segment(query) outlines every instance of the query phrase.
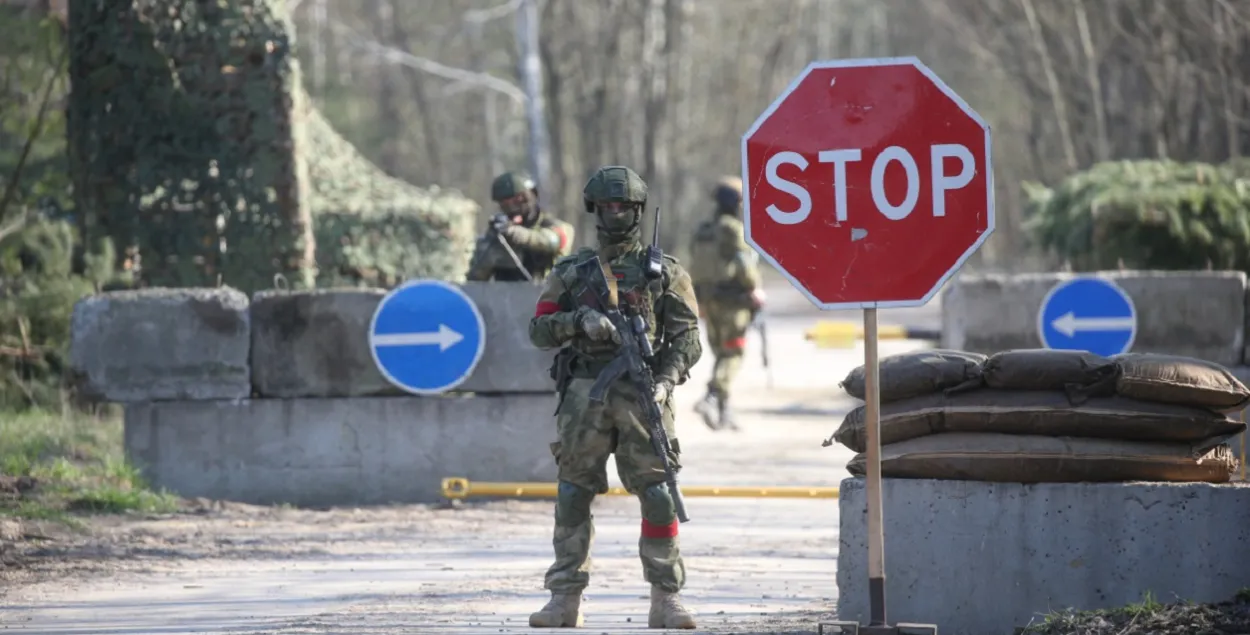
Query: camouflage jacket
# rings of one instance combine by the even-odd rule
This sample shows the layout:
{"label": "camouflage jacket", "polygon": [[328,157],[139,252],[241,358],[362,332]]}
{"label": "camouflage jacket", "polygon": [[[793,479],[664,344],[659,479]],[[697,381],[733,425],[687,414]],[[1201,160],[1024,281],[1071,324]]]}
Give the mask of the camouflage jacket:
{"label": "camouflage jacket", "polygon": [[757,254],[745,243],[743,221],[731,215],[721,214],[715,218],[707,220],[698,227],[692,239],[690,276],[697,294],[702,302],[750,306],[749,295],[761,285]]}
{"label": "camouflage jacket", "polygon": [[[556,260],[570,253],[575,230],[571,224],[544,215],[533,228],[518,227],[514,230],[517,235],[509,244],[527,270],[536,281],[540,280],[550,272]],[[512,258],[500,244],[492,228],[477,240],[466,278],[471,281],[521,281],[526,280]]]}
{"label": "camouflage jacket", "polygon": [[609,284],[615,282],[618,304],[626,315],[637,313],[647,322],[655,356],[650,362],[657,381],[665,380],[677,385],[683,383],[702,353],[698,321],[698,306],[688,274],[675,258],[665,255],[660,280],[649,281],[645,277],[645,248],[632,242],[617,254],[586,248],[558,261],[544,283],[529,328],[530,340],[540,349],[548,350],[567,345],[560,355],[567,357],[572,376],[593,377],[616,355],[616,345],[611,342],[595,342],[586,337],[579,325],[579,320],[588,308],[578,301],[586,286],[577,278],[575,266],[598,253],[608,275]]}

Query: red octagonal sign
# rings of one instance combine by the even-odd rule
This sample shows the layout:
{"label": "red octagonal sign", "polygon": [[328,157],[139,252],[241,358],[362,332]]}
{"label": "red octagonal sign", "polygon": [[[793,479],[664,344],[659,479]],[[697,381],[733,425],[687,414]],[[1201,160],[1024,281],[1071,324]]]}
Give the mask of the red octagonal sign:
{"label": "red octagonal sign", "polygon": [[927,67],[915,58],[818,62],[810,64],[755,122],[742,139],[745,240],[821,309],[906,307],[924,305],[992,232],[995,226],[989,125]]}

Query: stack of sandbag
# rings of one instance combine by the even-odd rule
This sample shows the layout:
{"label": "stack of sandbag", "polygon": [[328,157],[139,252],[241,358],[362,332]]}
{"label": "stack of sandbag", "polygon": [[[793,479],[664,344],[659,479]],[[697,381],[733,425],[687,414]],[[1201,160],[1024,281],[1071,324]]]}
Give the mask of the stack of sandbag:
{"label": "stack of sandbag", "polygon": [[[1174,481],[1228,482],[1238,463],[1225,441],[1244,431],[1246,425],[1223,414],[1241,409],[1250,399],[1250,390],[1222,366],[1193,358],[1133,352],[1108,358],[1084,352],[1043,349],[1008,350],[991,356],[939,348],[881,358],[879,366],[882,476],[891,477],[1015,482]],[[866,409],[862,405],[849,413],[831,439],[859,453],[847,466],[852,475],[864,475]],[[853,397],[865,398],[865,379],[863,366],[852,371],[840,385]]]}

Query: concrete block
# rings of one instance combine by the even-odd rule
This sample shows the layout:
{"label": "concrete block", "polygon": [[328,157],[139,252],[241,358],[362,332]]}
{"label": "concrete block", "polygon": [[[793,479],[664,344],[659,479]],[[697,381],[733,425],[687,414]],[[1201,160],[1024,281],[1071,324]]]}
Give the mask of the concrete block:
{"label": "concrete block", "polygon": [[467,282],[459,285],[477,305],[483,316],[487,331],[487,341],[485,351],[474,372],[462,385],[461,390],[480,392],[554,392],[555,384],[548,372],[556,351],[540,351],[529,340],[528,330],[541,289],[538,285],[521,282]]}
{"label": "concrete block", "polygon": [[251,341],[252,384],[257,394],[269,398],[363,396],[402,393],[387,382],[377,370],[368,345],[368,332],[372,316],[385,291],[381,289],[338,289],[291,292],[265,291],[254,293],[251,305],[252,332]]}
{"label": "concrete block", "polygon": [[234,401],[182,401],[127,405],[125,417],[125,451],[154,486],[166,488],[184,497],[203,497],[259,504],[289,503],[306,506],[331,506],[409,502],[434,502],[441,499],[441,478],[452,476],[491,481],[554,481],[557,469],[548,444],[555,439],[555,395],[509,395],[505,396],[377,397],[310,399],[254,399]]}
{"label": "concrete block", "polygon": [[[291,292],[266,291],[255,294],[252,303],[253,328],[251,361],[254,388],[260,396],[277,398],[400,395],[404,392],[392,386],[377,369],[368,344],[368,332],[372,316],[387,291],[380,289],[338,289]],[[538,350],[529,342],[527,329],[540,288],[526,283],[472,282],[460,286],[481,310],[486,328],[486,347],[478,366],[456,392],[515,393],[554,391],[554,383],[547,371],[554,353]]]}
{"label": "concrete block", "polygon": [[[1245,296],[1245,303],[1243,307],[1244,314],[1246,321],[1243,327],[1243,334],[1250,334],[1250,283],[1247,286],[1247,292]],[[1246,364],[1250,364],[1250,338],[1247,338],[1243,351],[1242,363]]]}
{"label": "concrete block", "polygon": [[[1029,485],[962,481],[886,479],[883,487],[887,618],[892,622],[936,623],[940,632],[968,635],[1003,635],[1051,611],[1071,607],[1082,611],[1139,602],[1147,591],[1165,603],[1177,597],[1198,602],[1225,601],[1250,583],[1250,490],[1247,484],[1082,483]],[[866,529],[867,519],[864,480],[850,477],[840,482],[840,541],[837,566],[838,619],[867,622],[869,611]]]}
{"label": "concrete block", "polygon": [[248,361],[250,342],[250,322],[247,296],[236,289],[216,288],[149,289],[107,292],[82,298],[75,305],[71,321],[70,365],[80,392],[90,398],[116,402],[171,400],[236,399],[251,395],[250,367]]}
{"label": "concrete block", "polygon": [[[1137,310],[1138,330],[1132,350],[1194,357],[1230,366],[1241,364],[1246,345],[1247,289],[1245,272],[1236,271],[1110,271],[1093,274],[1113,280],[1132,298]],[[943,347],[987,353],[1016,348],[1042,348],[1037,323],[1039,310],[1047,292],[1057,284],[1076,276],[1068,273],[964,275],[944,289],[942,303]]]}

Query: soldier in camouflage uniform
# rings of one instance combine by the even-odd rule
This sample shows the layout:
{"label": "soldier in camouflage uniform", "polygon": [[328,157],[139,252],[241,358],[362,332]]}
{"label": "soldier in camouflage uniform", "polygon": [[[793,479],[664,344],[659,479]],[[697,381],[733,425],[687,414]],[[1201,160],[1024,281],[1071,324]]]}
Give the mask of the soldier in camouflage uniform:
{"label": "soldier in camouflage uniform", "polygon": [[556,260],[570,253],[574,232],[572,225],[546,215],[540,207],[535,183],[523,174],[509,172],[496,177],[492,184],[491,197],[499,206],[501,214],[509,220],[501,233],[492,227],[478,240],[466,277],[472,281],[521,281],[526,279],[512,256],[500,243],[500,238],[507,242],[533,279],[539,282],[550,271]]}
{"label": "soldier in camouflage uniform", "polygon": [[588,393],[599,372],[615,357],[621,338],[606,316],[576,300],[586,286],[576,276],[575,266],[598,254],[624,312],[640,314],[649,323],[655,355],[650,363],[656,382],[653,398],[659,403],[670,441],[669,462],[679,470],[680,447],[674,429],[672,394],[675,386],[682,384],[701,355],[697,304],[688,274],[675,258],[664,255],[661,278],[653,281],[644,277],[647,260],[640,227],[647,197],[647,184],[629,167],[601,167],[584,187],[585,211],[596,215],[598,248],[585,248],[557,262],[540,295],[529,329],[531,341],[544,351],[561,347],[552,368],[561,395],[556,415],[558,441],[551,446],[558,466],[558,485],[553,542],[556,560],[545,576],[545,585],[553,598],[529,619],[532,627],[581,626],[581,595],[589,581],[593,527],[591,504],[595,496],[608,490],[606,460],[614,452],[618,474],[626,489],[639,498],[642,518],[639,551],[645,580],[651,584],[650,628],[695,628],[694,620],[682,605],[678,593],[685,583],[685,568],[679,549],[677,517],[660,459],[654,453],[633,385],[621,377],[609,388],[603,405],[593,405]]}
{"label": "soldier in camouflage uniform", "polygon": [[740,368],[744,352],[747,331],[764,302],[757,255],[745,242],[741,210],[742,193],[741,180],[735,177],[726,177],[716,184],[712,194],[717,206],[714,217],[702,223],[692,238],[690,272],[708,333],[708,340],[715,357],[715,365],[705,398],[695,406],[710,429],[737,429],[729,406],[731,385]]}

